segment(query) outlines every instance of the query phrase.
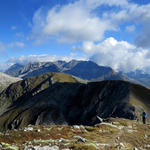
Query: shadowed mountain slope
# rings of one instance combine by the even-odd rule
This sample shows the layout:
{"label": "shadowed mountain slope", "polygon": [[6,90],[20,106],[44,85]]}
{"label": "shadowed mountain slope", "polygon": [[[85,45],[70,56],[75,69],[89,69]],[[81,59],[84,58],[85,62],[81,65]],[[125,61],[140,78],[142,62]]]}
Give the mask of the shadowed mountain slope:
{"label": "shadowed mountain slope", "polygon": [[[116,75],[113,70],[109,67],[106,67],[100,66],[95,63],[91,61],[76,61],[74,60],[64,65],[65,69],[66,67],[67,69],[62,71],[65,73],[70,74],[78,77],[84,79],[89,80],[94,79],[99,77],[100,78],[103,80],[105,79],[112,80],[115,78],[118,80],[122,78],[116,73]],[[70,66],[72,67],[67,67]],[[106,77],[107,75],[107,79]]]}
{"label": "shadowed mountain slope", "polygon": [[131,119],[135,119],[140,116],[143,109],[150,114],[150,90],[143,87],[139,85],[135,85],[127,82],[121,81],[106,81],[100,82],[82,83],[76,78],[72,76],[66,74],[58,73],[48,73],[35,77],[29,78],[11,85],[5,90],[0,94],[0,130],[12,129],[26,126],[29,124],[74,124],[93,125],[99,122],[97,115],[103,118],[114,117],[118,117]]}

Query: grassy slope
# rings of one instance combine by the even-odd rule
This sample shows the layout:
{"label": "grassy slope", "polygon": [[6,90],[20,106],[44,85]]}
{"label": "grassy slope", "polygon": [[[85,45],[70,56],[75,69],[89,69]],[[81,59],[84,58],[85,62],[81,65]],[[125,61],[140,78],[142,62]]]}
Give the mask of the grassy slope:
{"label": "grassy slope", "polygon": [[[150,139],[150,125],[144,125],[139,122],[119,118],[114,119],[110,118],[110,120],[106,123],[98,124],[95,126],[69,126],[65,125],[41,126],[28,126],[27,128],[23,128],[19,130],[9,131],[4,133],[0,133],[0,145],[4,150],[4,148],[9,149],[22,150],[26,147],[30,147],[38,146],[42,147],[47,146],[51,147],[55,145],[60,149],[85,150],[115,150],[122,149],[131,150],[135,148],[142,149],[149,149],[150,147],[149,143]],[[84,141],[80,140],[83,139]]]}
{"label": "grassy slope", "polygon": [[[130,103],[135,106],[136,110],[137,115],[138,113],[139,119],[141,114],[144,110],[145,111],[149,114],[150,114],[150,89],[148,89],[142,86],[138,85],[130,84]],[[148,118],[150,119],[149,116]]]}

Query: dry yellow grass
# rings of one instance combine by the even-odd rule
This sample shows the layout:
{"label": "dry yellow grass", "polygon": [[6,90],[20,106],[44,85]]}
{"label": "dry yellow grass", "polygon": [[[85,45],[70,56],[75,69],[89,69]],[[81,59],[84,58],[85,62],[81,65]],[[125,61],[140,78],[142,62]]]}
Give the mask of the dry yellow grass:
{"label": "dry yellow grass", "polygon": [[[16,148],[20,149],[24,149],[25,146],[33,146],[40,145],[42,146],[47,145],[52,146],[57,145],[60,149],[64,149],[64,148],[68,149],[79,150],[79,149],[84,150],[100,150],[119,149],[119,148],[132,150],[135,147],[139,148],[148,149],[149,145],[150,137],[150,125],[144,125],[135,121],[127,120],[128,119],[115,118],[117,119],[112,118],[106,123],[99,124],[95,126],[69,126],[65,125],[41,126],[28,126],[27,128],[23,129],[8,131],[4,133],[0,133],[0,144],[2,148],[11,149]],[[10,146],[14,146],[15,147],[10,147]]]}

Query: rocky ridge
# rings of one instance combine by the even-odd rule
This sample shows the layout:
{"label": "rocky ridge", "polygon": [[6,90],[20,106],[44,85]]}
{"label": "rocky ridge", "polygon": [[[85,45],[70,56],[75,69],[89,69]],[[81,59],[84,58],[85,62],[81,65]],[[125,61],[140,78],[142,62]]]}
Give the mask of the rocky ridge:
{"label": "rocky ridge", "polygon": [[11,85],[5,90],[0,94],[0,130],[15,129],[22,127],[25,127],[30,124],[37,125],[64,124],[75,125],[94,125],[100,122],[97,116],[104,118],[114,117],[125,118],[133,120],[136,119],[141,118],[141,113],[144,109],[148,113],[150,113],[150,90],[142,86],[133,84],[123,81],[111,81],[93,82],[87,83],[81,79],[79,80],[76,78],[67,74],[59,73],[48,73],[36,77],[32,77],[18,82]]}
{"label": "rocky ridge", "polygon": [[4,72],[6,73],[13,76],[18,77],[20,77],[24,79],[33,76],[35,76],[49,72],[58,72],[70,74],[85,80],[90,80],[98,78],[99,82],[101,80],[119,80],[123,78],[114,71],[114,70],[109,67],[100,66],[95,63],[91,61],[81,61],[73,60],[69,62],[62,61],[52,62],[40,62],[28,63],[27,65],[23,66],[16,64],[12,66],[7,70]]}
{"label": "rocky ridge", "polygon": [[4,72],[7,74],[15,77],[19,77],[24,79],[29,77],[34,76],[40,75],[49,72],[60,72],[69,74],[81,78],[85,80],[94,81],[113,80],[119,80],[128,81],[133,83],[140,84],[145,86],[150,87],[149,75],[147,74],[141,74],[140,72],[136,73],[132,72],[133,73],[129,73],[115,72],[112,68],[104,66],[100,66],[95,63],[91,61],[81,61],[73,60],[69,62],[67,62],[59,60],[60,61],[52,62],[36,62],[28,63],[27,65],[15,64],[13,65]]}

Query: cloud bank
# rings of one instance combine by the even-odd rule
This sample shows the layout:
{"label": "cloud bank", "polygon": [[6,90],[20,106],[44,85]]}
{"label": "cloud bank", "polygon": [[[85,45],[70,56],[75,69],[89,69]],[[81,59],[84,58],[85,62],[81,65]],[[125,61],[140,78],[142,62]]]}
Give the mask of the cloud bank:
{"label": "cloud bank", "polygon": [[77,47],[77,50],[78,49],[85,52],[89,54],[91,60],[95,62],[100,65],[105,66],[109,66],[118,71],[123,71],[125,72],[134,71],[137,69],[143,70],[147,72],[149,69],[150,71],[150,51],[146,49],[141,48],[137,48],[137,47],[125,41],[118,41],[112,37],[110,37],[100,43],[94,43],[90,42],[82,43],[84,44],[80,47]]}
{"label": "cloud bank", "polygon": [[82,60],[86,60],[86,58],[81,57],[77,57],[72,53],[68,56],[63,56],[49,55],[45,54],[41,55],[32,55],[24,56],[16,57],[12,57],[8,60],[6,64],[9,66],[10,66],[17,63],[24,65],[31,62],[54,62],[58,60],[60,60],[67,61],[67,62],[73,59]]}
{"label": "cloud bank", "polygon": [[114,27],[110,24],[109,20],[103,19],[104,18],[99,18],[93,11],[95,8],[99,6],[99,1],[95,0],[91,2],[92,1],[85,1],[81,0],[64,6],[57,6],[52,9],[51,9],[45,14],[43,8],[41,8],[35,12],[33,19],[32,34],[36,41],[40,41],[38,37],[37,39],[37,34],[41,36],[43,38],[55,38],[59,42],[72,43],[86,41],[98,41],[104,38],[104,32],[107,30],[114,30]]}

